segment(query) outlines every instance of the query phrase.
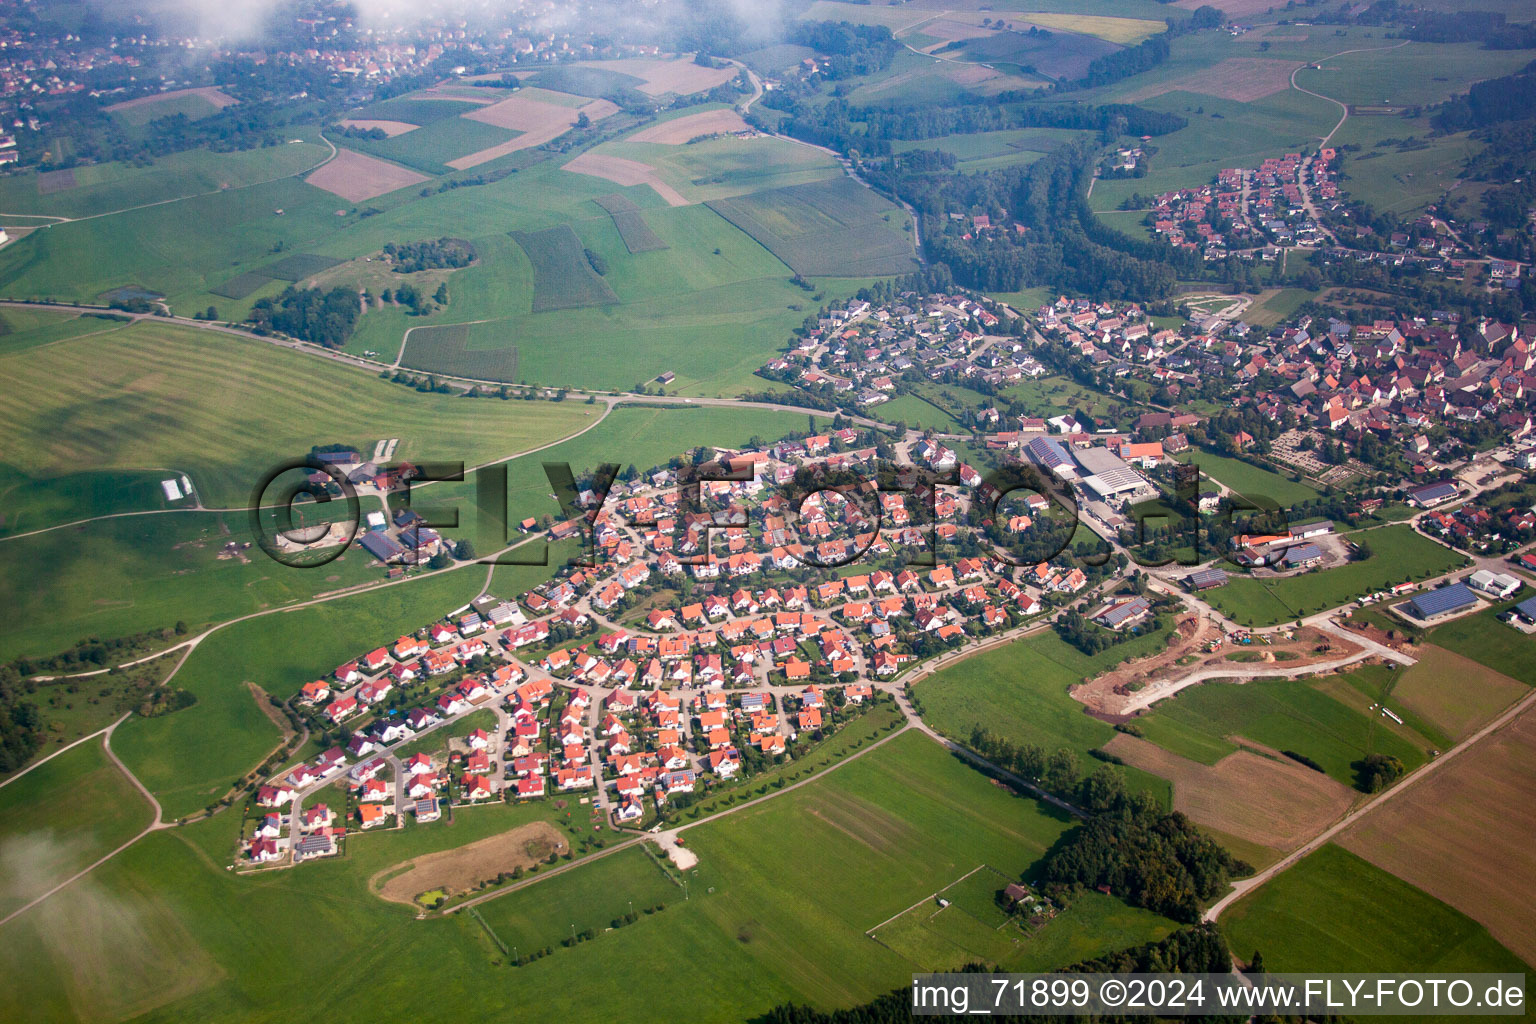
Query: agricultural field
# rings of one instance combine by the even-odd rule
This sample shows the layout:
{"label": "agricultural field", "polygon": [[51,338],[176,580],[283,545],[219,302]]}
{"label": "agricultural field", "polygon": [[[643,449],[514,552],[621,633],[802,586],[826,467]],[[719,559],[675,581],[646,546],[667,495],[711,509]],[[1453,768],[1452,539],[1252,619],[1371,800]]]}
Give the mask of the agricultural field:
{"label": "agricultural field", "polygon": [[447,325],[411,329],[408,335],[401,365],[408,368],[472,379],[512,383],[518,380],[518,350],[515,345],[498,348],[472,349],[468,348],[469,330],[468,325]]}
{"label": "agricultural field", "polygon": [[570,226],[538,232],[514,232],[513,236],[532,264],[534,272],[534,293],[532,311],[536,313],[594,305],[615,304],[620,300],[602,276],[598,275],[584,254],[582,243]]}
{"label": "agricultural field", "polygon": [[842,173],[834,159],[822,150],[772,137],[749,138],[721,137],[684,145],[638,141],[632,137],[601,144],[588,152],[597,155],[610,155],[648,165],[658,177],[690,202],[703,202],[830,179]]}
{"label": "agricultural field", "polygon": [[382,140],[350,138],[340,140],[348,147],[379,158],[401,164],[429,175],[448,174],[450,161],[511,141],[519,133],[462,116],[435,120],[413,130]]}
{"label": "agricultural field", "polygon": [[1076,138],[1082,137],[1082,133],[1063,129],[1032,128],[943,136],[929,139],[896,141],[892,145],[894,152],[901,153],[916,150],[938,150],[956,156],[957,170],[968,173],[1031,163]]}
{"label": "agricultural field", "polygon": [[[287,871],[241,877],[218,869],[235,839],[231,815],[152,835],[49,903],[48,910],[5,925],[12,956],[0,976],[38,1020],[114,1018],[153,1011],[217,1022],[249,1019],[253,989],[271,1012],[299,1013],[310,1003],[314,964],[322,958],[334,989],[357,1014],[390,1013],[426,1020],[442,1017],[441,993],[430,982],[440,957],[451,957],[463,983],[452,1013],[502,1014],[534,1003],[575,1019],[740,1021],[788,1000],[829,1008],[864,1000],[903,983],[912,966],[864,936],[864,931],[984,862],[1013,875],[1026,871],[1068,824],[1060,816],[993,786],[922,736],[905,735],[787,796],[690,830],[688,842],[701,855],[683,899],[655,866],[624,851],[479,905],[478,910],[508,944],[520,921],[537,930],[592,921],[599,926],[595,944],[562,949],[523,968],[509,968],[483,928],[467,913],[418,921],[413,910],[383,901],[369,891],[369,880],[403,862],[542,819],[576,836],[578,807],[494,806],[458,811],[452,824],[351,837],[346,856]],[[1053,934],[1071,915],[1054,922],[1038,935],[1041,962],[1098,951],[1096,933],[1124,946],[1165,935],[1168,923],[1108,899],[1084,906],[1085,927]],[[656,886],[667,909],[612,932],[600,930],[606,919],[628,910],[613,897],[629,889],[650,894]],[[803,825],[821,852],[845,870],[805,874],[782,869],[802,850]],[[257,960],[250,956],[249,935],[275,932],[296,919],[324,925],[300,930]],[[643,965],[617,987],[606,973],[570,969],[596,955],[610,963]],[[395,967],[386,986],[371,966],[385,962]]]}
{"label": "agricultural field", "polygon": [[[0,402],[0,442],[18,472],[37,478],[69,474],[89,465],[98,471],[126,471],[158,467],[189,474],[208,507],[238,506],[277,458],[303,457],[313,444],[371,442],[382,436],[402,439],[396,457],[408,459],[455,458],[472,464],[502,457],[570,433],[594,419],[601,410],[576,403],[509,406],[441,395],[420,395],[366,374],[259,342],[147,321],[107,335],[82,338],[0,360],[11,384]],[[317,395],[346,395],[346,402],[312,400]],[[304,390],[291,387],[295,378],[307,381]]]}
{"label": "agricultural field", "polygon": [[712,209],[757,241],[801,276],[881,276],[908,273],[916,267],[908,215],[845,176],[822,183],[803,185],[709,203]]}
{"label": "agricultural field", "polygon": [[[1460,740],[1527,693],[1527,686],[1495,669],[1433,644],[1424,644],[1418,650],[1418,662],[1403,672],[1390,692],[1392,700],[1440,729],[1452,740]],[[1499,622],[1502,629],[1511,628]]]}
{"label": "agricultural field", "polygon": [[1294,481],[1279,473],[1255,466],[1245,461],[1204,450],[1191,450],[1176,457],[1181,463],[1198,465],[1203,475],[1252,500],[1268,499],[1283,509],[1320,497],[1320,492],[1303,482]]}
{"label": "agricultural field", "polygon": [[113,315],[92,313],[80,314],[14,307],[0,310],[0,356],[6,356],[71,338],[111,331],[122,327],[127,320]]}
{"label": "agricultural field", "polygon": [[[250,546],[255,538],[245,512],[188,512],[109,519],[0,543],[0,601],[7,605],[12,626],[0,638],[0,659],[54,654],[89,636],[118,637],[185,624],[192,633],[206,625],[381,579],[367,552],[354,548],[319,570],[289,569]],[[42,563],[49,567],[49,587],[39,588],[28,568]]]}
{"label": "agricultural field", "polygon": [[1536,685],[1536,638],[1525,634],[1500,621],[1498,616],[1515,602],[1494,605],[1433,628],[1427,635],[1427,641],[1529,685]]}
{"label": "agricultural field", "polygon": [[1529,913],[1532,878],[1536,876],[1536,812],[1529,797],[1530,780],[1536,773],[1536,715],[1527,712],[1388,804],[1371,812],[1339,837],[1338,842],[1347,849],[1443,901],[1487,927],[1495,939],[1526,962],[1536,959],[1536,922]]}
{"label": "agricultural field", "polygon": [[[1416,732],[1367,711],[1363,691],[1329,693],[1328,676],[1315,680],[1257,679],[1238,684],[1213,682],[1186,688],[1135,721],[1147,740],[1177,755],[1213,767],[1247,744],[1266,756],[1292,750],[1318,763],[1329,777],[1347,787],[1356,782],[1355,762],[1374,752],[1397,756],[1409,770],[1426,761],[1428,744]],[[1351,674],[1362,676],[1361,685],[1380,691],[1390,679],[1390,669],[1373,666],[1355,669]]]}
{"label": "agricultural field", "polygon": [[[1100,763],[1087,752],[1101,747],[1116,736],[1111,726],[1090,716],[1068,693],[1068,688],[1107,670],[1123,659],[1155,653],[1165,645],[1165,636],[1157,632],[1132,639],[1089,658],[1051,632],[1043,632],[973,656],[940,671],[917,684],[914,690],[926,722],[948,737],[964,743],[978,726],[1019,744],[1035,744],[1050,752],[1066,747],[1078,753],[1084,774]],[[1167,803],[1170,790],[1168,782],[1133,768],[1127,775],[1131,788],[1151,792]]]}
{"label": "agricultural field", "polygon": [[666,242],[652,230],[645,219],[643,210],[630,199],[621,193],[594,199],[610,216],[623,241],[628,252],[632,255],[669,248]]}
{"label": "agricultural field", "polygon": [[218,88],[205,87],[179,89],[140,97],[108,105],[105,109],[121,123],[131,128],[143,128],[155,119],[181,115],[193,120],[208,116],[228,106],[236,104],[237,100]]}
{"label": "agricultural field", "polygon": [[127,777],[109,760],[99,738],[75,746],[0,788],[0,901],[0,917],[9,914],[140,833],[152,820],[151,808]]}
{"label": "agricultural field", "polygon": [[1456,569],[1467,562],[1462,556],[1417,533],[1408,525],[1395,525],[1344,536],[1370,544],[1370,558],[1276,579],[1237,578],[1220,587],[1205,592],[1202,597],[1227,616],[1246,626],[1263,627],[1301,618],[1343,604],[1359,596],[1406,581],[1428,579]]}
{"label": "agricultural field", "polygon": [[1331,843],[1324,846],[1230,907],[1220,923],[1235,953],[1246,960],[1258,949],[1269,971],[1493,971],[1526,972],[1531,969],[1476,922],[1423,891]]}
{"label": "agricultural field", "polygon": [[428,180],[428,176],[390,162],[342,147],[332,159],[304,178],[306,183],[350,202],[359,202],[387,194]]}
{"label": "agricultural field", "polygon": [[244,773],[254,768],[280,744],[281,732],[255,700],[246,683],[255,684],[279,702],[288,699],[306,682],[327,674],[343,661],[462,607],[478,595],[484,571],[470,568],[441,572],[284,613],[245,619],[213,632],[189,656],[172,678],[173,685],[197,696],[194,705],[156,718],[131,717],[114,734],[114,748],[129,768],[160,801],[167,821],[191,814],[223,796]]}
{"label": "agricultural field", "polygon": [[329,148],[309,138],[299,143],[231,153],[214,153],[200,149],[158,157],[152,166],[139,167],[113,162],[51,172],[49,178],[32,171],[0,177],[0,207],[9,215],[36,215],[70,219],[97,216],[110,212],[197,194],[246,188],[254,184],[301,173],[329,157]]}
{"label": "agricultural field", "polygon": [[1172,753],[1148,741],[1124,734],[1116,736],[1106,749],[1124,759],[1126,763],[1171,781],[1173,789],[1172,808],[1218,833],[1282,851],[1294,849],[1330,825],[1351,807],[1355,794],[1343,784],[1281,756],[1243,749],[1227,754],[1213,764],[1203,764]]}

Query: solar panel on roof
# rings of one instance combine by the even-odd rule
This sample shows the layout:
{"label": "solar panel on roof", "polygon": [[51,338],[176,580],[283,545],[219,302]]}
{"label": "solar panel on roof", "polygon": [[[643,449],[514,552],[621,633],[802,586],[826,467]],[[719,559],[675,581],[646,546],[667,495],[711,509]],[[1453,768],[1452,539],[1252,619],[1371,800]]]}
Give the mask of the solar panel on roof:
{"label": "solar panel on roof", "polygon": [[1437,615],[1469,606],[1477,603],[1476,595],[1463,583],[1456,583],[1418,596],[1410,601],[1421,618]]}

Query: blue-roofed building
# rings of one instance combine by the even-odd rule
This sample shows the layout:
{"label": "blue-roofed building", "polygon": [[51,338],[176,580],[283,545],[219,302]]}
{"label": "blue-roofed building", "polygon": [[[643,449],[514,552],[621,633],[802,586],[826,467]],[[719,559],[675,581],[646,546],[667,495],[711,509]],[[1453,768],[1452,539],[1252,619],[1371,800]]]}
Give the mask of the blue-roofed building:
{"label": "blue-roofed building", "polygon": [[1076,477],[1076,467],[1066,447],[1058,441],[1043,436],[1030,441],[1026,447],[1026,452],[1033,461],[1060,479],[1071,479]]}
{"label": "blue-roofed building", "polygon": [[367,552],[382,562],[388,562],[399,558],[404,552],[404,548],[395,540],[386,533],[370,531],[361,535],[359,543]]}
{"label": "blue-roofed building", "polygon": [[1408,495],[1411,503],[1422,508],[1428,508],[1456,498],[1459,494],[1453,482],[1441,482],[1410,489]]}
{"label": "blue-roofed building", "polygon": [[1519,617],[1532,624],[1536,624],[1536,597],[1531,597],[1517,604],[1513,609],[1511,614]]}
{"label": "blue-roofed building", "polygon": [[1479,602],[1474,592],[1464,583],[1458,582],[1421,594],[1407,602],[1408,609],[1417,619],[1428,620],[1463,611],[1476,606]]}
{"label": "blue-roofed building", "polygon": [[1317,545],[1309,542],[1293,545],[1286,548],[1282,556],[1283,567],[1289,569],[1310,567],[1320,563],[1324,557],[1324,551]]}
{"label": "blue-roofed building", "polygon": [[1105,627],[1117,630],[1140,619],[1150,613],[1150,604],[1145,598],[1137,596],[1132,598],[1113,602],[1102,609],[1092,617],[1094,621]]}

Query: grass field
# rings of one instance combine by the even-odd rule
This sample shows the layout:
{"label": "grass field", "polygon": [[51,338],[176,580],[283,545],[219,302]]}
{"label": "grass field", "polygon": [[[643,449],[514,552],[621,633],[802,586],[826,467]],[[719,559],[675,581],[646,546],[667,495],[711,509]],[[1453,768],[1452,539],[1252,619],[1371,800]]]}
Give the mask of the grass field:
{"label": "grass field", "polygon": [[72,168],[74,187],[48,192],[41,191],[36,173],[24,173],[0,178],[0,208],[10,214],[39,214],[72,218],[85,217],[199,193],[239,188],[277,177],[296,174],[327,158],[330,150],[310,137],[302,143],[227,153],[192,150],[158,157],[149,167],[136,167],[121,163],[108,163]]}
{"label": "grass field", "polygon": [[579,429],[601,411],[578,403],[509,405],[437,395],[423,396],[353,370],[260,343],[146,321],[120,331],[0,359],[10,384],[0,402],[0,444],[23,474],[40,477],[73,473],[82,466],[117,471],[162,467],[189,473],[206,505],[239,506],[271,465],[307,454],[312,445],[339,442],[369,444],[381,437],[400,437],[397,459],[461,459],[471,464],[506,455]]}
{"label": "grass field", "polygon": [[1527,686],[1486,665],[1432,644],[1420,647],[1418,663],[1404,671],[1391,691],[1392,699],[1440,729],[1452,740],[1466,736],[1526,693]]}
{"label": "grass field", "polygon": [[[1365,713],[1366,701],[1346,694],[1343,701],[1325,691],[1329,676],[1317,681],[1261,679],[1239,684],[1208,683],[1183,690],[1175,698],[1161,702],[1136,722],[1148,740],[1192,761],[1214,764],[1237,749],[1245,739],[1273,751],[1296,751],[1321,764],[1329,776],[1349,787],[1355,783],[1354,762],[1373,752],[1396,755],[1410,769],[1427,760],[1424,738],[1379,716]],[[1372,666],[1355,670],[1365,685],[1384,686],[1391,673],[1386,668]]]}
{"label": "grass field", "polygon": [[[1125,642],[1095,656],[1086,656],[1049,631],[966,659],[923,680],[915,688],[925,718],[935,729],[960,742],[968,742],[973,727],[979,726],[1016,744],[1036,743],[1050,753],[1064,746],[1078,753],[1084,774],[1100,763],[1086,753],[1106,743],[1116,734],[1110,725],[1093,718],[1066,693],[1069,687],[1103,672],[1125,657],[1147,655],[1162,649],[1166,642],[1162,634],[1150,634]],[[1127,774],[1131,788],[1154,793],[1166,803],[1171,789],[1166,781],[1131,768]]]}
{"label": "grass field", "polygon": [[760,243],[796,273],[805,276],[876,276],[908,273],[916,267],[907,214],[844,175],[827,181],[710,202],[711,208]]}
{"label": "grass field", "polygon": [[[673,881],[640,848],[621,851],[539,885],[531,898],[514,894],[487,902],[478,908],[482,917],[504,943],[526,953],[548,946],[559,949],[561,940],[591,929],[601,934],[609,930],[612,921],[632,911],[640,913],[661,903],[671,907],[683,901],[683,887]],[[586,952],[579,946],[564,956],[583,957]],[[664,911],[658,927],[666,928]],[[491,955],[500,955],[499,949],[490,949]]]}
{"label": "grass field", "polygon": [[1225,914],[1221,923],[1235,954],[1247,960],[1258,949],[1270,971],[1529,971],[1529,967],[1491,937],[1485,928],[1433,897],[1333,844],[1326,845],[1234,905]]}
{"label": "grass field", "polygon": [[0,517],[0,538],[89,515],[108,515],[120,512],[152,510],[191,505],[192,501],[184,497],[179,503],[168,502],[158,482],[167,477],[163,472],[136,472],[88,471],[44,478],[32,478],[8,465],[0,464],[0,500],[4,503]]}
{"label": "grass field", "polygon": [[152,818],[151,808],[120,770],[109,761],[99,738],[65,752],[0,789],[0,917],[10,913],[136,835]]}
{"label": "grass field", "polygon": [[891,423],[904,422],[907,426],[920,429],[931,429],[943,432],[962,432],[964,428],[952,415],[914,394],[901,394],[873,408],[870,414],[884,422]]}
{"label": "grass field", "polygon": [[1369,543],[1372,553],[1370,558],[1279,579],[1238,578],[1203,595],[1216,608],[1243,625],[1262,627],[1296,619],[1345,603],[1364,594],[1410,580],[1421,580],[1442,574],[1465,564],[1465,558],[1416,533],[1409,525],[1395,525],[1352,535]]}
{"label": "grass field", "polygon": [[124,321],[105,314],[76,314],[19,308],[8,308],[0,312],[0,356],[10,355],[71,338],[114,330],[122,326]]}
{"label": "grass field", "polygon": [[1180,462],[1197,464],[1204,475],[1216,480],[1228,488],[1250,499],[1268,499],[1282,508],[1288,508],[1298,503],[1319,497],[1319,492],[1303,482],[1294,481],[1278,473],[1255,466],[1242,460],[1224,456],[1205,450],[1192,450],[1177,457]]}
{"label": "grass field", "polygon": [[478,594],[484,579],[482,570],[453,570],[290,612],[259,617],[225,627],[202,642],[173,677],[173,684],[198,696],[196,705],[158,718],[131,717],[114,735],[114,748],[138,778],[159,798],[167,820],[193,813],[224,794],[241,775],[255,767],[278,744],[279,731],[258,706],[244,683],[253,682],[277,700],[286,700],[305,682],[323,676],[344,661],[464,606]]}
{"label": "grass field", "polygon": [[1515,602],[1508,602],[1491,606],[1471,615],[1461,617],[1432,629],[1427,636],[1429,642],[1470,659],[1529,685],[1536,685],[1536,638],[1520,632],[1500,621],[1497,617]]}
{"label": "grass field", "polygon": [[[906,735],[792,793],[689,831],[688,844],[701,855],[684,900],[654,865],[623,852],[479,906],[505,943],[523,926],[554,934],[627,911],[629,894],[672,891],[665,910],[578,946],[516,969],[490,963],[502,956],[468,914],[417,921],[411,909],[379,900],[367,880],[415,856],[468,843],[537,819],[574,833],[586,808],[500,805],[459,811],[452,822],[350,838],[346,856],[288,871],[241,876],[222,870],[236,837],[232,815],[152,835],[49,903],[7,926],[8,957],[0,976],[33,1020],[106,1020],[148,1013],[218,1022],[250,1019],[253,1010],[296,1015],[320,996],[345,1001],[348,1016],[403,1015],[419,1021],[504,1014],[535,1004],[567,1020],[741,1021],[788,1000],[828,1009],[864,1001],[909,979],[912,965],[866,938],[863,931],[954,880],[982,859],[1007,874],[1024,873],[1068,825],[1065,819],[989,784],[925,737]],[[1163,935],[1169,924],[1104,897],[1046,927],[1034,952],[1043,966]],[[449,957],[461,983],[450,1001],[431,983]],[[253,958],[249,936],[286,929],[294,934]],[[807,847],[838,870],[795,870]],[[606,966],[599,971],[581,969],[595,956]]]}
{"label": "grass field", "polygon": [[[0,599],[10,610],[10,627],[0,638],[0,659],[53,654],[86,637],[118,637],[185,623],[191,633],[206,625],[382,578],[382,572],[368,567],[372,556],[353,548],[319,570],[289,568],[271,560],[254,547],[233,556],[220,557],[225,544],[243,545],[255,539],[245,513],[190,512],[111,519],[0,544]],[[39,588],[29,570],[38,565],[48,565],[49,586]]]}
{"label": "grass field", "polygon": [[1395,801],[1370,813],[1339,837],[1340,844],[1486,925],[1495,938],[1527,962],[1536,959],[1536,920],[1527,912],[1532,900],[1532,879],[1536,877],[1536,811],[1528,797],[1530,781],[1536,771],[1536,717],[1527,710],[1509,725],[1485,739]]}
{"label": "grass field", "polygon": [[914,150],[937,150],[949,153],[957,158],[957,170],[967,173],[1031,163],[1064,144],[1082,136],[1080,132],[1056,129],[1020,129],[945,136],[930,139],[893,142],[893,149],[897,154]]}

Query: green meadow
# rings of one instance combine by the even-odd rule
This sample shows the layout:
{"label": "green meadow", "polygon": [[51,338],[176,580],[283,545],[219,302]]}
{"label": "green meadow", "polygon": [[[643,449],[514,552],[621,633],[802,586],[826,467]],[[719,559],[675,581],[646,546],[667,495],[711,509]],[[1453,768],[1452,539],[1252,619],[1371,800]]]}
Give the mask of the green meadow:
{"label": "green meadow", "polygon": [[74,186],[49,192],[40,188],[37,173],[19,173],[0,179],[0,208],[7,214],[44,215],[67,218],[89,217],[206,192],[242,189],[252,184],[299,173],[317,165],[329,155],[329,149],[318,142],[312,130],[298,130],[305,142],[229,153],[193,150],[157,157],[150,166],[140,167],[114,162],[72,168]]}
{"label": "green meadow", "polygon": [[1177,457],[1180,462],[1198,464],[1202,473],[1241,495],[1252,499],[1265,498],[1275,503],[1281,508],[1288,508],[1298,503],[1319,497],[1319,491],[1302,482],[1294,481],[1285,476],[1238,459],[1220,455],[1206,450],[1192,450]]}
{"label": "green meadow", "polygon": [[1421,580],[1443,574],[1467,563],[1464,557],[1417,533],[1408,525],[1395,525],[1351,534],[1351,539],[1368,543],[1372,554],[1367,558],[1276,579],[1235,578],[1223,586],[1205,592],[1202,597],[1224,614],[1247,626],[1262,627],[1298,619],[1348,602],[1367,593],[1410,580]]}
{"label": "green meadow", "polygon": [[1527,972],[1531,969],[1491,937],[1484,927],[1410,884],[1329,843],[1230,907],[1220,923],[1236,955],[1247,960],[1258,949],[1269,971],[1452,971]]}
{"label": "green meadow", "polygon": [[106,755],[99,737],[68,750],[0,788],[0,917],[9,914],[129,840],[151,822],[151,807]]}
{"label": "green meadow", "polygon": [[[383,578],[370,555],[355,546],[324,566],[311,569],[287,567],[271,559],[253,544],[256,540],[246,513],[186,511],[108,519],[0,543],[0,602],[8,607],[10,626],[0,638],[0,660],[56,653],[87,637],[118,637],[185,623],[190,634],[208,625]],[[40,588],[30,570],[37,565],[48,565],[49,586]],[[339,501],[325,511],[342,512]],[[266,528],[276,533],[275,520]],[[224,551],[229,543],[240,550]]]}
{"label": "green meadow", "polygon": [[339,664],[438,619],[477,598],[487,576],[481,569],[470,567],[436,573],[300,609],[247,619],[219,629],[199,644],[172,678],[173,685],[196,695],[196,705],[156,718],[131,717],[114,735],[114,747],[130,769],[159,798],[167,821],[188,815],[224,795],[237,780],[266,757],[279,744],[279,730],[259,708],[246,684],[255,684],[280,701],[288,699],[304,683],[328,674]]}
{"label": "green meadow", "polygon": [[[1165,647],[1166,634],[1151,633],[1129,640],[1091,657],[1083,654],[1049,630],[973,656],[928,677],[914,687],[925,721],[943,734],[961,743],[968,742],[973,728],[980,727],[1015,744],[1036,744],[1050,753],[1064,747],[1077,753],[1084,774],[1100,763],[1087,753],[1114,738],[1113,727],[1093,717],[1067,693],[1070,687],[1108,670],[1123,659],[1150,655]],[[1154,793],[1166,803],[1172,795],[1169,782],[1129,766],[1125,770],[1130,788]]]}
{"label": "green meadow", "polygon": [[516,403],[417,393],[363,372],[256,341],[147,321],[121,330],[0,359],[10,384],[0,401],[0,445],[17,471],[35,479],[75,473],[83,468],[119,472],[158,468],[189,473],[205,506],[241,506],[265,472],[281,461],[305,456],[312,445],[342,442],[363,446],[382,438],[400,438],[395,458],[416,461],[458,459],[472,464],[510,455],[580,429],[598,416],[602,409],[577,403]]}
{"label": "green meadow", "polygon": [[1431,643],[1461,655],[1529,685],[1536,685],[1536,637],[1529,636],[1501,621],[1498,616],[1526,597],[1520,593],[1515,600],[1497,604],[1433,628],[1427,638]]}
{"label": "green meadow", "polygon": [[1346,786],[1355,784],[1354,763],[1372,752],[1398,756],[1410,770],[1425,762],[1428,744],[1419,734],[1365,710],[1368,701],[1361,698],[1369,687],[1379,694],[1393,672],[1378,665],[1354,670],[1363,689],[1329,694],[1331,677],[1315,680],[1260,679],[1238,684],[1208,683],[1184,689],[1176,697],[1159,703],[1136,723],[1147,739],[1179,755],[1210,765],[1238,749],[1245,740],[1274,750],[1295,751],[1321,764],[1326,773]]}
{"label": "green meadow", "polygon": [[[1070,824],[1056,813],[995,787],[923,736],[909,733],[798,790],[690,830],[687,839],[701,861],[686,873],[687,898],[638,851],[621,852],[481,904],[478,910],[509,946],[524,934],[554,947],[551,955],[522,968],[509,967],[483,928],[467,913],[416,921],[414,909],[385,903],[369,892],[369,879],[414,856],[463,844],[528,821],[545,820],[571,831],[578,808],[500,805],[458,812],[453,822],[350,838],[345,856],[291,870],[240,876],[222,870],[234,847],[236,819],[230,814],[153,835],[5,929],[12,954],[0,975],[33,1020],[103,1020],[134,1016],[227,1021],[298,1015],[323,991],[340,1021],[375,1019],[381,1014],[431,1022],[500,1015],[534,1004],[560,1019],[741,1021],[788,999],[828,1009],[864,1001],[910,979],[912,964],[866,937],[864,932],[986,862],[1009,876],[1026,872]],[[1109,903],[1082,907],[1083,930],[1069,935],[1070,914],[1042,931],[1030,962],[1054,966],[1108,943],[1131,945],[1165,934],[1168,923]],[[627,912],[630,896],[666,902],[666,909],[612,932],[604,920]],[[597,938],[567,950],[557,942],[571,924],[596,927]],[[451,999],[433,981],[452,962],[456,980]],[[253,955],[251,935],[286,935]],[[802,869],[807,848],[832,868]],[[572,971],[596,959],[606,968]]]}

